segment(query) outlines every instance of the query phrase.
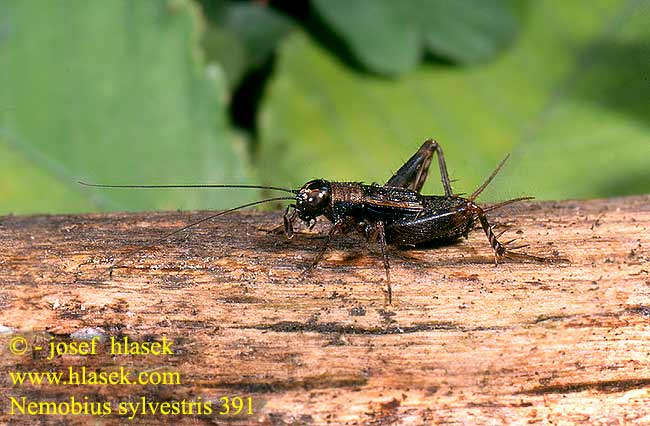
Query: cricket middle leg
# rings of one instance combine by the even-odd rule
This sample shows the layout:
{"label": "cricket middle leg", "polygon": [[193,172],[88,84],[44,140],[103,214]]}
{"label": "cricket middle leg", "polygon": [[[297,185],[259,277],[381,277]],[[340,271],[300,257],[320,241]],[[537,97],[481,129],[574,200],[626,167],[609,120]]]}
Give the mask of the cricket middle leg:
{"label": "cricket middle leg", "polygon": [[385,227],[383,221],[378,221],[370,225],[367,234],[368,240],[371,242],[378,241],[381,249],[384,267],[386,275],[388,304],[392,304],[392,292],[390,274],[390,266],[387,251],[387,246],[385,234]]}
{"label": "cricket middle leg", "polygon": [[300,278],[302,280],[312,272],[318,265],[322,260],[332,240],[333,236],[340,232],[343,228],[344,221],[338,221],[332,226],[328,232],[325,243],[322,247],[318,254],[314,259],[310,265],[301,273]]}

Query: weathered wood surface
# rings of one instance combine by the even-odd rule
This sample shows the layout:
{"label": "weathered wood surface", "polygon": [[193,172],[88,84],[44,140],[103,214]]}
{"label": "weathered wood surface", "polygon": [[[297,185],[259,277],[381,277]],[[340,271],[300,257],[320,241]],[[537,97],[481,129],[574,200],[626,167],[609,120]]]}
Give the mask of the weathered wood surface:
{"label": "weathered wood surface", "polygon": [[[110,279],[101,271],[127,249],[204,216],[207,212],[14,217],[0,217],[0,326],[3,407],[0,420],[12,424],[263,424],[477,424],[650,423],[650,196],[605,200],[518,204],[491,214],[494,221],[512,226],[502,239],[520,237],[531,254],[567,257],[572,263],[539,264],[509,260],[496,266],[483,232],[476,230],[469,239],[446,247],[391,252],[394,301],[390,306],[384,303],[384,273],[378,249],[355,237],[338,237],[315,274],[301,282],[297,277],[318,251],[324,239],[301,233],[290,241],[266,231],[279,222],[280,213],[245,212],[224,217],[124,261]],[[126,400],[211,400],[216,413],[221,395],[253,397],[253,416],[139,416],[132,422],[114,412],[104,417],[10,415],[9,395],[33,401],[66,401],[72,396],[114,404]],[[109,356],[105,345],[97,356],[63,356],[47,361],[47,354],[32,350],[19,357],[7,351],[11,338],[24,335],[31,344],[70,340],[71,334],[92,327],[98,333],[143,341],[173,339],[174,356]],[[179,371],[182,385],[92,386],[13,386],[7,372],[61,370],[71,365],[109,371],[122,365],[137,370]]]}

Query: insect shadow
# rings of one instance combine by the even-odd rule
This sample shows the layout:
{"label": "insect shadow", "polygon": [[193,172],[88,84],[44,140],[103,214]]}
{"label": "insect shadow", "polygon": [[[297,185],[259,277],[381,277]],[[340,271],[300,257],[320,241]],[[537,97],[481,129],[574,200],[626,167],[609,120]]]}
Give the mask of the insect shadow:
{"label": "insect shadow", "polygon": [[[294,236],[294,226],[297,221],[303,222],[309,229],[313,229],[317,219],[322,216],[333,224],[326,233],[322,247],[311,263],[302,273],[303,278],[321,262],[334,236],[356,231],[372,243],[378,243],[381,251],[386,277],[386,291],[388,302],[392,302],[389,258],[387,252],[387,244],[401,248],[424,247],[433,247],[452,242],[461,237],[467,237],[477,224],[482,228],[493,251],[495,264],[501,258],[525,259],[542,262],[552,260],[514,251],[526,246],[511,247],[512,240],[501,244],[499,238],[503,232],[495,235],[494,228],[488,221],[485,213],[519,201],[529,200],[534,197],[521,197],[482,207],[475,200],[490,183],[507,160],[507,155],[484,182],[467,198],[453,193],[442,149],[436,141],[428,139],[384,185],[374,184],[369,185],[358,182],[338,182],[321,179],[310,180],[299,189],[293,189],[271,186],[215,184],[180,185],[115,185],[80,183],[87,186],[109,188],[251,188],[285,192],[293,196],[273,197],[241,205],[209,216],[162,236],[148,244],[137,247],[127,252],[108,268],[109,275],[126,259],[136,253],[152,247],[174,235],[207,221],[234,211],[264,203],[280,201],[291,201],[284,212],[282,229],[289,240]],[[437,156],[444,195],[421,195],[434,154]]]}

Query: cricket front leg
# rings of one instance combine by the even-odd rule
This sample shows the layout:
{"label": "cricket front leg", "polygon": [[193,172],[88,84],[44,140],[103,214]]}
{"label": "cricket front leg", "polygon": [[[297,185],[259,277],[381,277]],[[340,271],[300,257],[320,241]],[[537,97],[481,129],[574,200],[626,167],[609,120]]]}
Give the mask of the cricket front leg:
{"label": "cricket front leg", "polygon": [[405,188],[420,193],[428,174],[428,170],[431,163],[434,152],[437,153],[442,184],[447,197],[452,196],[453,192],[451,186],[442,149],[436,141],[430,139],[425,141],[417,152],[388,180],[385,186]]}
{"label": "cricket front leg", "polygon": [[283,216],[283,224],[284,232],[288,240],[293,237],[294,231],[293,224],[297,217],[297,212],[294,205],[288,205]]}
{"label": "cricket front leg", "polygon": [[294,205],[289,205],[284,212],[283,221],[280,225],[277,225],[270,229],[258,228],[271,234],[275,234],[277,235],[284,234],[289,241],[293,236],[293,224],[296,220],[298,216]]}
{"label": "cricket front leg", "polygon": [[[294,229],[293,225],[297,217],[297,213],[295,209],[295,205],[289,205],[286,209],[283,218],[283,223],[276,226],[269,230],[264,230],[267,232],[273,234],[285,234],[287,239],[292,239],[294,233]],[[263,230],[263,228],[259,228]]]}

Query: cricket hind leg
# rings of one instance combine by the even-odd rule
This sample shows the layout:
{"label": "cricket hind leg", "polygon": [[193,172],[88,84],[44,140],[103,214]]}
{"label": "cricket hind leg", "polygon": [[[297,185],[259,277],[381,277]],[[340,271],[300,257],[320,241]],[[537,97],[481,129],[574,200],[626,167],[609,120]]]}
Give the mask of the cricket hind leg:
{"label": "cricket hind leg", "polygon": [[453,192],[447,170],[443,152],[439,144],[431,139],[427,139],[415,154],[388,180],[385,186],[405,188],[420,193],[428,174],[428,170],[432,160],[433,154],[437,153],[442,184],[447,197],[453,196]]}
{"label": "cricket hind leg", "polygon": [[474,206],[475,211],[479,221],[483,229],[494,252],[495,264],[498,262],[498,259],[504,257],[506,250],[505,246],[498,241],[497,237],[494,233],[493,227],[494,226],[490,225],[484,212],[480,207]]}
{"label": "cricket hind leg", "polygon": [[530,255],[513,251],[513,250],[525,247],[528,245],[521,245],[516,247],[508,248],[508,245],[516,240],[511,240],[505,243],[501,243],[498,239],[503,233],[502,231],[499,235],[495,235],[493,226],[489,224],[485,211],[480,207],[474,204],[472,207],[475,212],[481,226],[485,233],[494,252],[494,256],[495,264],[497,264],[499,259],[506,257],[507,258],[512,258],[537,261],[538,262],[544,262],[553,261],[551,259]]}

